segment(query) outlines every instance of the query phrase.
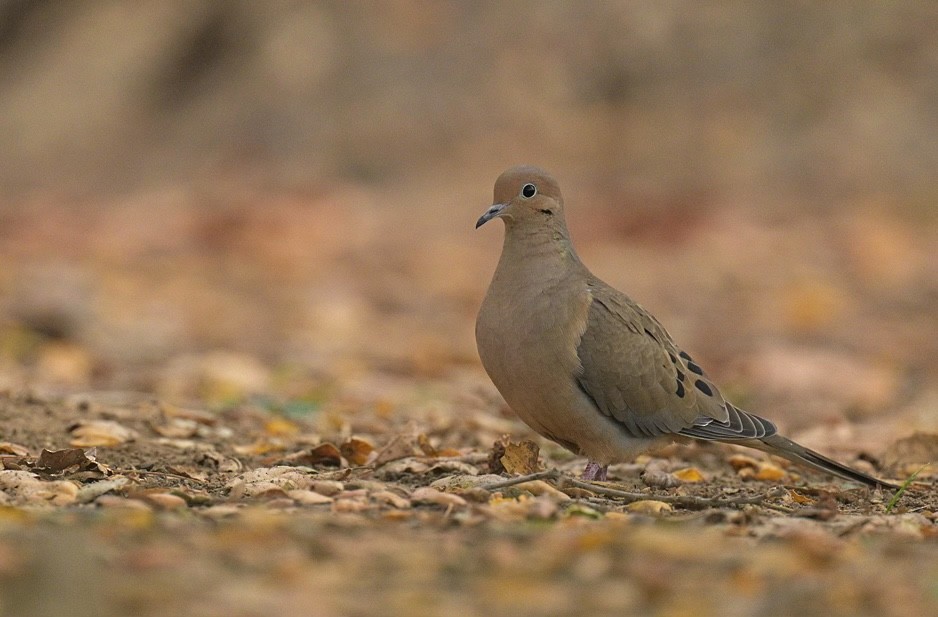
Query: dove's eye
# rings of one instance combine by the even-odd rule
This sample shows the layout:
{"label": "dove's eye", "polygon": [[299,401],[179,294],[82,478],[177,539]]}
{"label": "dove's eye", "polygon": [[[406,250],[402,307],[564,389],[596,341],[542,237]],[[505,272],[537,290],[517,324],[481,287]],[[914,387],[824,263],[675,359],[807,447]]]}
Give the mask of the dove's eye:
{"label": "dove's eye", "polygon": [[533,184],[529,183],[523,186],[521,190],[521,196],[527,199],[531,198],[536,195],[537,191],[537,187]]}

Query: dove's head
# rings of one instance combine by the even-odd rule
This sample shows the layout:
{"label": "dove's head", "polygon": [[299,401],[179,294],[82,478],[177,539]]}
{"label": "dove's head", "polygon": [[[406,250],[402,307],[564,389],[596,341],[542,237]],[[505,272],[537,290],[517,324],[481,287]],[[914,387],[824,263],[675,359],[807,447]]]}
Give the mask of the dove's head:
{"label": "dove's head", "polygon": [[501,174],[495,184],[493,205],[477,220],[476,229],[494,218],[502,218],[508,226],[522,225],[553,226],[558,224],[563,225],[563,200],[557,181],[547,172],[534,166],[516,166]]}

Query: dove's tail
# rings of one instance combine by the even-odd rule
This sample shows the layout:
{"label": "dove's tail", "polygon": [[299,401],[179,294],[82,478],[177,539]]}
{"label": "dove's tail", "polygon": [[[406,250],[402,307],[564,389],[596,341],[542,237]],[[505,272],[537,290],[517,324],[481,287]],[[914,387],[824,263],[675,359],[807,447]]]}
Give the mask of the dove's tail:
{"label": "dove's tail", "polygon": [[900,489],[898,485],[878,479],[865,473],[833,460],[780,435],[776,434],[746,444],[774,455],[780,456],[796,463],[803,464],[818,470],[844,479],[874,487],[880,487],[895,490]]}

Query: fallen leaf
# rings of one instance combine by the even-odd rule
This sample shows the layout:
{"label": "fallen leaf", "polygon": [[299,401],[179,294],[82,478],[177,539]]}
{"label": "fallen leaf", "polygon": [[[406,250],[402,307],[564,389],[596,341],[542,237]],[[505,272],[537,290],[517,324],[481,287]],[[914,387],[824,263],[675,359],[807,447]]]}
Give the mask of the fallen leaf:
{"label": "fallen leaf", "polygon": [[660,514],[670,512],[672,511],[672,507],[667,503],[655,500],[641,500],[630,503],[625,508],[630,512],[644,514]]}
{"label": "fallen leaf", "polygon": [[175,510],[185,508],[187,504],[186,500],[179,496],[169,493],[161,492],[147,494],[142,496],[143,500],[161,510]]}
{"label": "fallen leaf", "polygon": [[88,503],[94,500],[101,495],[118,490],[129,484],[130,480],[123,476],[116,476],[112,478],[88,484],[80,488],[76,496],[77,503]]}
{"label": "fallen leaf", "polygon": [[414,434],[399,434],[394,436],[388,444],[378,452],[373,461],[373,465],[377,468],[391,461],[409,457],[422,455],[423,451],[419,447],[419,436]]}
{"label": "fallen leaf", "polygon": [[194,421],[200,424],[207,425],[212,425],[216,423],[218,419],[216,414],[211,412],[199,409],[184,408],[165,403],[161,403],[161,410],[164,415],[171,419],[181,419]]}
{"label": "fallen leaf", "polygon": [[367,441],[353,437],[342,444],[339,448],[341,454],[350,464],[358,466],[365,465],[369,458],[370,454],[374,451],[374,447]]}
{"label": "fallen leaf", "polygon": [[700,470],[694,467],[690,467],[674,471],[673,475],[683,482],[688,483],[697,483],[701,482],[705,479]]}
{"label": "fallen leaf", "polygon": [[71,467],[80,468],[82,466],[91,462],[85,452],[82,448],[67,449],[52,451],[43,449],[34,467],[48,470],[54,472],[60,472]]}
{"label": "fallen leaf", "polygon": [[537,472],[539,469],[538,461],[539,447],[534,441],[526,440],[519,443],[511,442],[504,445],[504,454],[500,457],[499,461],[506,472],[513,475],[525,475]]}
{"label": "fallen leaf", "polygon": [[164,437],[180,439],[194,437],[197,433],[199,428],[199,424],[193,420],[182,418],[172,418],[169,422],[162,424],[151,426],[155,432]]}
{"label": "fallen leaf", "polygon": [[448,493],[444,493],[435,489],[428,487],[420,487],[413,492],[410,498],[412,503],[419,504],[428,504],[439,505],[449,507],[453,506],[459,507],[468,505],[466,501],[460,496]]}
{"label": "fallen leaf", "polygon": [[396,494],[390,491],[384,490],[372,494],[372,498],[379,503],[384,503],[398,509],[407,509],[411,507],[411,502],[407,499]]}
{"label": "fallen leaf", "polygon": [[681,480],[672,473],[657,469],[647,468],[641,475],[642,482],[648,486],[654,488],[671,488],[681,485]]}
{"label": "fallen leaf", "polygon": [[264,430],[268,435],[277,436],[292,436],[299,432],[299,428],[297,424],[285,418],[280,417],[276,417],[267,421],[264,426]]}
{"label": "fallen leaf", "polygon": [[[255,456],[279,452],[284,450],[283,444],[266,439],[261,439],[251,444],[233,446],[234,451],[238,454],[244,455]],[[166,440],[171,441],[186,449],[198,447],[198,443],[193,441],[181,440]],[[306,463],[296,463],[300,465]],[[298,452],[297,456],[302,454]]]}
{"label": "fallen leaf", "polygon": [[535,480],[515,485],[517,489],[526,491],[536,496],[547,496],[557,501],[569,501],[572,499],[567,494],[559,490],[542,480]]}
{"label": "fallen leaf", "polygon": [[298,503],[304,505],[314,505],[331,504],[334,500],[330,497],[311,490],[303,489],[295,489],[293,490],[287,491],[286,495]]}
{"label": "fallen leaf", "polygon": [[326,442],[310,449],[303,450],[299,452],[291,454],[277,461],[281,465],[304,466],[312,467],[317,466],[327,466],[340,467],[342,460],[341,452],[334,444]]}
{"label": "fallen leaf", "polygon": [[82,420],[72,425],[69,430],[72,436],[70,443],[73,447],[115,446],[137,439],[137,432],[114,421],[104,420]]}
{"label": "fallen leaf", "polygon": [[10,442],[0,442],[0,454],[15,455],[13,456],[24,457],[29,456],[29,451],[26,447]]}
{"label": "fallen leaf", "polygon": [[320,494],[327,496],[333,496],[342,492],[345,488],[342,482],[331,480],[313,480],[310,485],[310,489]]}
{"label": "fallen leaf", "polygon": [[425,455],[430,457],[434,457],[438,456],[438,452],[436,448],[433,447],[428,438],[426,434],[420,433],[417,437],[417,444],[420,449]]}
{"label": "fallen leaf", "polygon": [[762,463],[752,478],[762,481],[779,481],[785,478],[786,474],[785,470],[771,463]]}
{"label": "fallen leaf", "polygon": [[80,448],[53,451],[43,450],[34,467],[53,473],[59,473],[67,471],[72,473],[87,472],[99,477],[108,475],[112,472],[107,466],[95,461],[95,452],[93,448],[87,451]]}
{"label": "fallen leaf", "polygon": [[793,490],[788,490],[787,493],[789,498],[795,503],[802,505],[812,505],[816,503],[816,500],[812,498],[802,494],[797,491]]}
{"label": "fallen leaf", "polygon": [[757,459],[743,454],[734,454],[728,459],[728,463],[737,471],[744,468],[758,469],[760,463]]}

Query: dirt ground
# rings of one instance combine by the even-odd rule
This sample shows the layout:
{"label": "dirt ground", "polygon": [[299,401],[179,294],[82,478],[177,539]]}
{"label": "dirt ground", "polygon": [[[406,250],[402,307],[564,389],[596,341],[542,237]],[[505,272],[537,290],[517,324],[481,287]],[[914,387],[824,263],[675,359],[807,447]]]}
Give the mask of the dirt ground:
{"label": "dirt ground", "polygon": [[[216,209],[152,200],[140,212],[115,218],[109,205],[28,209],[7,215],[5,289],[0,407],[0,608],[7,615],[314,615],[529,614],[788,615],[799,612],[845,615],[929,614],[938,604],[936,425],[934,223],[914,224],[879,213],[776,223],[729,210],[686,228],[668,260],[659,260],[660,238],[634,237],[626,244],[570,210],[583,239],[583,258],[654,308],[739,402],[779,421],[788,435],[853,465],[901,483],[918,473],[902,496],[852,486],[743,449],[683,442],[611,469],[611,483],[592,487],[573,484],[584,462],[534,436],[511,414],[480,368],[472,345],[472,323],[501,235],[470,231],[477,208],[467,207],[452,224],[431,215],[433,200],[422,199],[409,228],[393,227],[393,213],[366,205],[377,196],[341,192],[329,197],[295,197]],[[821,231],[836,229],[877,252],[876,258]],[[564,473],[504,486],[505,480],[546,470]],[[395,232],[345,236],[336,230],[355,226]],[[698,294],[690,305],[661,279]],[[709,262],[688,275],[685,266],[707,254]]]}

